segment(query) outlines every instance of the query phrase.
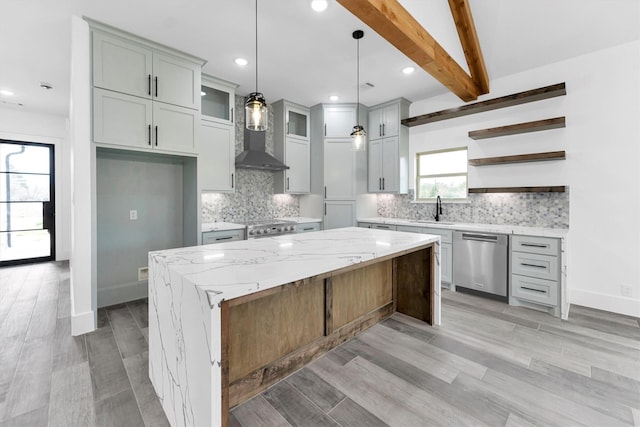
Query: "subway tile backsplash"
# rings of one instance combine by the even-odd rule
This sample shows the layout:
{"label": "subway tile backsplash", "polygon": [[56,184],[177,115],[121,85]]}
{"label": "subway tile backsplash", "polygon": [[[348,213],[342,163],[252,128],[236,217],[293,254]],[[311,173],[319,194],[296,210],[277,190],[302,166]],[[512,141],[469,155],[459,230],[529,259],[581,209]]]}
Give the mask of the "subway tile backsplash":
{"label": "subway tile backsplash", "polygon": [[[569,192],[562,193],[512,193],[468,194],[468,203],[443,203],[442,221],[507,225],[556,228],[569,228]],[[429,203],[413,203],[413,193],[405,195],[394,195],[386,194],[378,195],[377,202],[378,214],[383,217],[391,217],[424,220],[432,219],[435,212],[435,204]]]}

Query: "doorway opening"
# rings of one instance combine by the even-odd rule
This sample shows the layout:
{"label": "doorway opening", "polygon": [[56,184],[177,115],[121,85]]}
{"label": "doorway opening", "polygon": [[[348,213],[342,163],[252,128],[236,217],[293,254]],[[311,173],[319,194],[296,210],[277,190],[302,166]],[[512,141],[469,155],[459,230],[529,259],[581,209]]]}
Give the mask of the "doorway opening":
{"label": "doorway opening", "polygon": [[4,140],[0,139],[0,266],[50,261],[55,260],[55,193],[54,170],[54,146],[49,144]]}

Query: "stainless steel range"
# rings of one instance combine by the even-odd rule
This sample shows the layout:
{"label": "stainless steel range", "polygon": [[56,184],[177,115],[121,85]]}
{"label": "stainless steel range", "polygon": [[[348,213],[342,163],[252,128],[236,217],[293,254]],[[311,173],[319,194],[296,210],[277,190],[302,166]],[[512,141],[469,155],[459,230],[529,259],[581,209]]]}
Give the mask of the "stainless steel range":
{"label": "stainless steel range", "polygon": [[286,234],[291,234],[296,232],[296,227],[295,229],[296,222],[283,220],[271,220],[267,219],[265,220],[245,221],[244,223],[247,227],[247,238],[252,239],[266,237],[271,237]]}

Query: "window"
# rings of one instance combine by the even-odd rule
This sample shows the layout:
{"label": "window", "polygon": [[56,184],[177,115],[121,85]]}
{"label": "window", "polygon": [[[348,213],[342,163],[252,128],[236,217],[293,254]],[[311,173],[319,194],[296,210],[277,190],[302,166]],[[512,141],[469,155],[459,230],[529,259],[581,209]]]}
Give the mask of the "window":
{"label": "window", "polygon": [[417,153],[416,158],[416,201],[429,201],[434,199],[439,195],[442,199],[455,200],[463,200],[467,198],[467,147],[427,152]]}

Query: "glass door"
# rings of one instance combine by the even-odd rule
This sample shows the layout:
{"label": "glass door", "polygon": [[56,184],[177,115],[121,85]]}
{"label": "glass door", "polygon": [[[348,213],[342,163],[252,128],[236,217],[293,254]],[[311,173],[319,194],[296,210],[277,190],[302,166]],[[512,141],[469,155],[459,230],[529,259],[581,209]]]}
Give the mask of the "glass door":
{"label": "glass door", "polygon": [[54,163],[54,146],[46,144],[0,140],[0,266],[55,260]]}

